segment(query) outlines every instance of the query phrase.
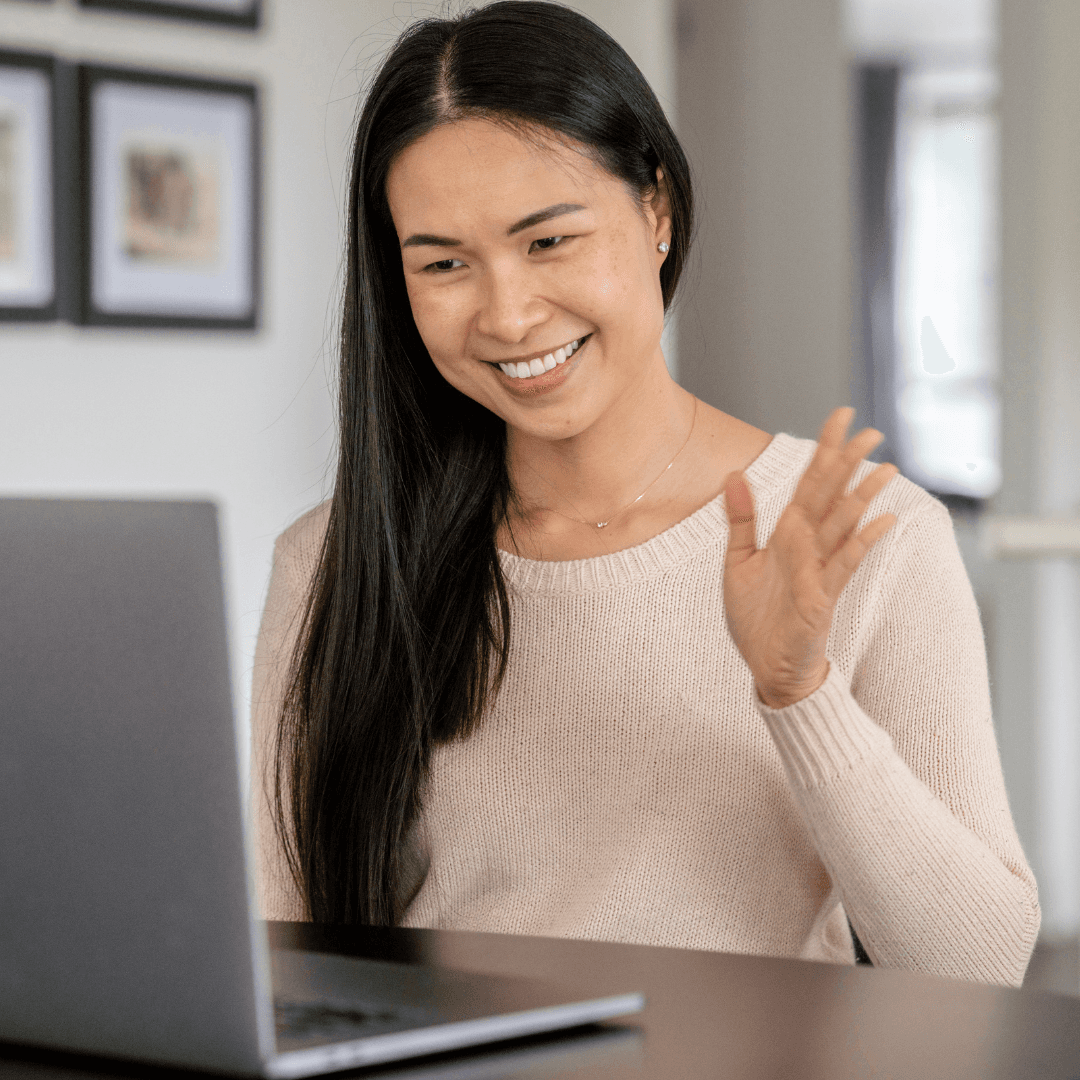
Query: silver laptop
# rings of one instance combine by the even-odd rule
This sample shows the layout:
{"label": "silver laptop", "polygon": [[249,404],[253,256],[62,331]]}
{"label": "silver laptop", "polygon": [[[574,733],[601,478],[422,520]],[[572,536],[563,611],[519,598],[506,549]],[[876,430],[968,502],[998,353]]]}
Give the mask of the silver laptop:
{"label": "silver laptop", "polygon": [[297,1077],[577,1026],[635,1012],[645,1004],[636,992],[579,1002],[538,984],[413,965],[271,949],[257,913],[241,797],[237,736],[231,698],[216,511],[211,503],[102,500],[0,499],[0,1040],[242,1075]]}

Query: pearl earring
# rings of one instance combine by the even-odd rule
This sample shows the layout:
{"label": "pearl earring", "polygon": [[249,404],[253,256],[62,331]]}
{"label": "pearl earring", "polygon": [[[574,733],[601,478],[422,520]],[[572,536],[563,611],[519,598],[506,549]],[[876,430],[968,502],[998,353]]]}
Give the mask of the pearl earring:
{"label": "pearl earring", "polygon": [[661,241],[657,246],[658,251],[661,253],[666,253],[669,249],[669,245],[667,242]]}

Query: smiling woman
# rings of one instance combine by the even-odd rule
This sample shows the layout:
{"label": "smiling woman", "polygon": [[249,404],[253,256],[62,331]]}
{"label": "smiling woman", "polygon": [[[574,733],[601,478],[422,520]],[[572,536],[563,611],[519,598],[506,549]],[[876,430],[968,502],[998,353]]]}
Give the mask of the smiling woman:
{"label": "smiling woman", "polygon": [[[562,559],[611,551],[562,512],[578,507],[595,520],[610,521],[610,507],[626,501],[626,486],[658,467],[673,443],[682,444],[694,403],[669,378],[660,348],[665,306],[660,274],[673,233],[667,181],[658,165],[651,186],[637,192],[597,162],[580,141],[486,118],[468,116],[428,132],[398,155],[387,177],[388,202],[401,243],[404,275],[412,316],[432,362],[445,380],[507,423],[509,467],[516,499],[504,524],[502,547]],[[613,542],[622,548],[659,530],[654,523],[620,521],[628,530]],[[582,454],[592,460],[583,470]]]}
{"label": "smiling woman", "polygon": [[863,460],[882,437],[871,429],[846,438],[852,410],[836,409],[814,441],[765,433],[694,398],[670,379],[659,342],[693,232],[688,164],[655,96],[623,49],[587,19],[558,4],[508,1],[410,27],[385,58],[359,117],[353,161],[341,358],[339,465],[333,497],[280,536],[255,665],[253,787],[262,858],[261,895],[266,916],[569,936],[853,962],[853,924],[874,963],[1013,985],[1021,980],[1040,920],[1035,888],[1009,816],[994,739],[979,618],[944,506],[894,471]]}

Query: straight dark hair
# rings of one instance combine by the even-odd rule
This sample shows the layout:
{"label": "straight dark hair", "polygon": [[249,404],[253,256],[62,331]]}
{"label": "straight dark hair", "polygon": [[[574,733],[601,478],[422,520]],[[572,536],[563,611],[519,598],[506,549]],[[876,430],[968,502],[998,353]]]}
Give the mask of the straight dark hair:
{"label": "straight dark hair", "polygon": [[510,609],[495,538],[511,504],[504,421],[448,384],[436,370],[417,331],[408,302],[399,247],[386,196],[386,177],[397,155],[436,126],[474,115],[509,124],[519,131],[568,138],[642,200],[657,189],[657,168],[662,169],[673,222],[672,246],[660,272],[665,310],[671,303],[693,233],[691,181],[684,153],[648,83],[620,45],[587,18],[556,3],[504,0],[451,19],[425,19],[409,27],[390,50],[373,81],[358,119],[352,160],[340,367],[338,468],[323,546],[301,626],[276,739],[274,794],[278,834],[310,919],[326,923],[396,924],[411,898],[404,893],[410,830],[417,819],[432,749],[472,733],[504,676],[510,646]]}

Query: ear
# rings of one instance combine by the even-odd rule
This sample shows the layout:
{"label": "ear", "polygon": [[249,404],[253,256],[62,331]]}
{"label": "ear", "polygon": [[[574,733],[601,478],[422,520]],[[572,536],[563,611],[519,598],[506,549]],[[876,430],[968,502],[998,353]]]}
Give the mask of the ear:
{"label": "ear", "polygon": [[645,203],[646,211],[654,232],[653,241],[654,245],[658,244],[663,241],[670,245],[672,233],[671,212],[667,181],[662,168],[658,167],[656,171],[656,185],[651,194],[647,196]]}

